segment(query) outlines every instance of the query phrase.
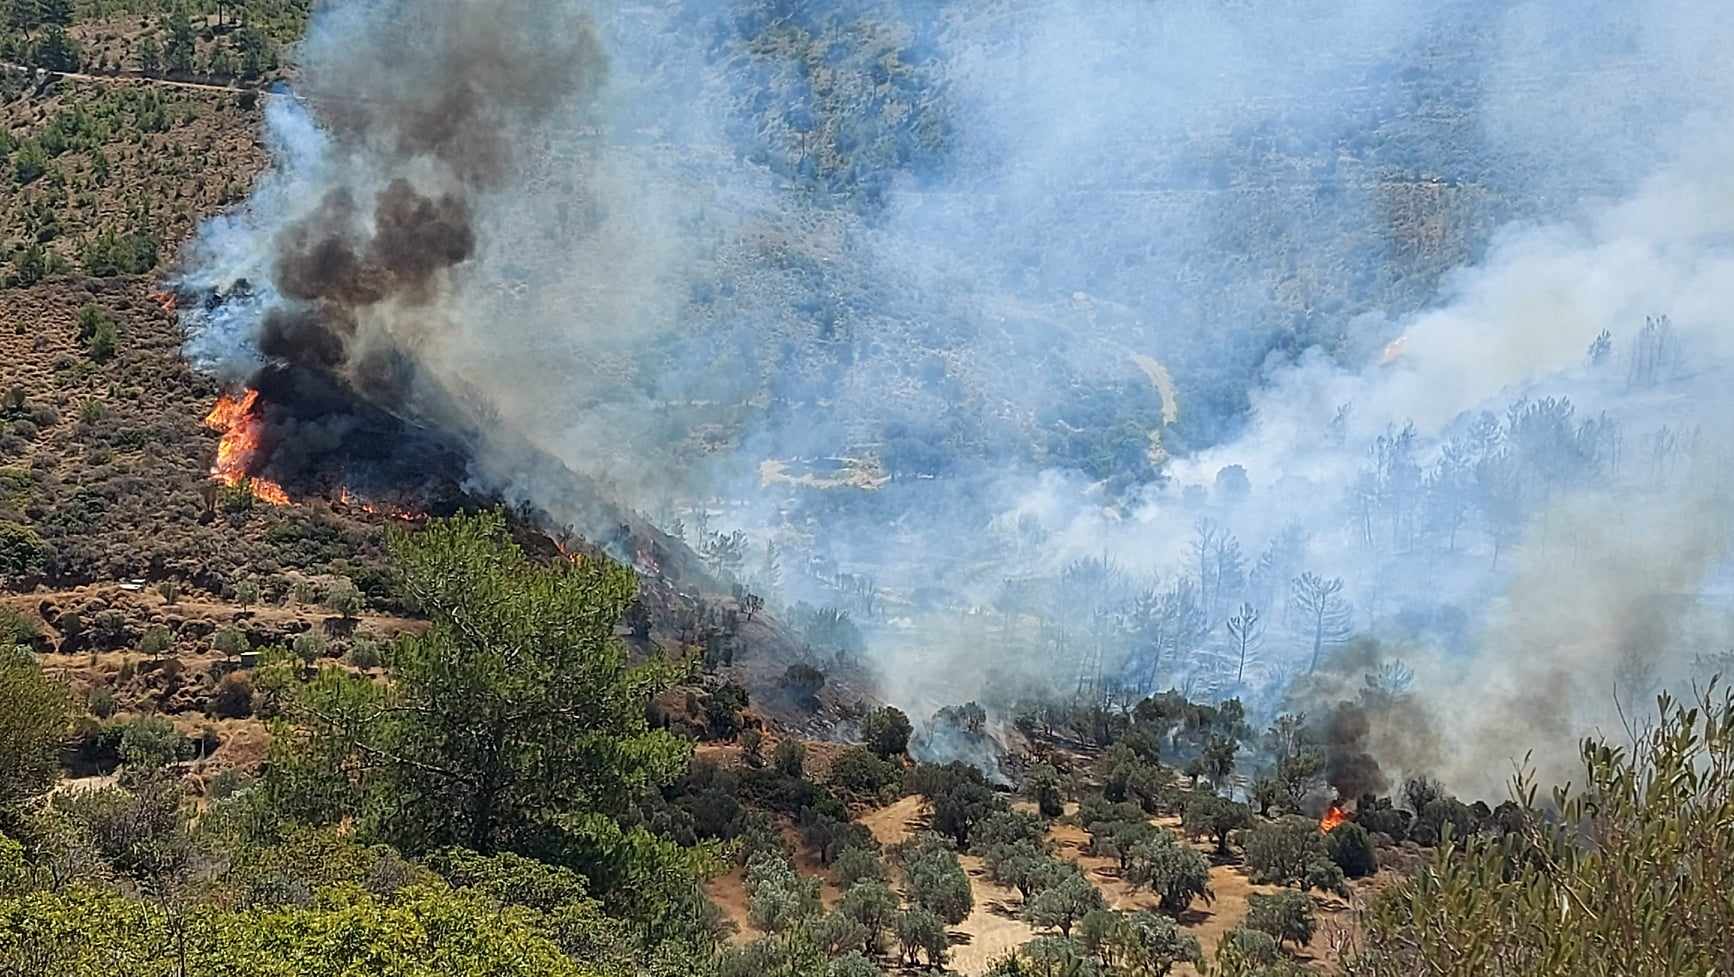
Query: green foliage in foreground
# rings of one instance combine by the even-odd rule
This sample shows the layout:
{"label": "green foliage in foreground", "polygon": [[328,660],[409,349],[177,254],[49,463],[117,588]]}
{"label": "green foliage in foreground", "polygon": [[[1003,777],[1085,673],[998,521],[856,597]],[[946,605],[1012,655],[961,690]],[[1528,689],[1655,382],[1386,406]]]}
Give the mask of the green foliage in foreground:
{"label": "green foliage in foreground", "polygon": [[145,977],[207,977],[243,973],[258,977],[342,977],[364,973],[374,977],[430,977],[435,974],[469,977],[582,977],[596,973],[566,955],[532,910],[504,908],[479,896],[433,884],[406,889],[386,899],[351,888],[330,889],[310,905],[241,910],[201,907],[184,916],[153,902],[131,899],[112,891],[84,887],[0,900],[0,972],[54,974],[58,977],[109,977],[117,973]]}
{"label": "green foliage in foreground", "polygon": [[1596,738],[1583,742],[1583,789],[1556,789],[1550,808],[1557,818],[1535,816],[1535,786],[1528,777],[1518,777],[1515,791],[1532,813],[1499,840],[1453,839],[1436,851],[1430,864],[1375,902],[1364,921],[1364,936],[1342,962],[1348,977],[1428,977],[1432,975],[1521,975],[1525,977],[1665,977],[1725,973],[1734,959],[1734,696],[1712,685],[1693,708],[1661,696],[1658,719],[1624,748]]}

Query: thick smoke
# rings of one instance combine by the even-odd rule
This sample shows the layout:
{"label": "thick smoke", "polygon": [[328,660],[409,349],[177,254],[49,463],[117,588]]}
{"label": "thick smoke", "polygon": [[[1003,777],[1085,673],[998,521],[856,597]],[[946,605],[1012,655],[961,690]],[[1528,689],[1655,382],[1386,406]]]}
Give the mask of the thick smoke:
{"label": "thick smoke", "polygon": [[497,444],[522,440],[685,536],[828,653],[853,649],[834,611],[848,611],[889,696],[918,715],[974,698],[999,715],[1036,693],[1116,702],[1172,686],[1202,698],[1241,695],[1255,718],[1304,709],[1330,747],[1332,780],[1344,795],[1431,771],[1457,789],[1496,795],[1513,759],[1532,747],[1550,777],[1570,764],[1576,737],[1692,677],[1689,662],[1729,641],[1727,427],[1734,181],[1728,166],[1731,26],[1712,0],[1455,2],[1101,3],[698,0],[585,13],[567,0],[447,1],[322,7],[304,46],[297,95],[271,104],[266,134],[278,163],[242,211],[211,224],[190,256],[189,281],[232,296],[193,318],[189,354],[237,378],[268,358],[340,373],[370,398],[460,414],[487,482],[598,535],[615,528],[551,466],[527,467]]}

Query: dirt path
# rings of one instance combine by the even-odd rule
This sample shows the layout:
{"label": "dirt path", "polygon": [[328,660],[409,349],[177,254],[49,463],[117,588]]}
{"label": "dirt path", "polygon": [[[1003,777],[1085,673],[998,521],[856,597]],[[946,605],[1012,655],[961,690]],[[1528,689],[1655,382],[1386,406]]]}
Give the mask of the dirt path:
{"label": "dirt path", "polygon": [[912,795],[901,798],[891,805],[862,816],[858,820],[869,829],[882,846],[891,846],[906,840],[926,826],[927,820],[923,798]]}

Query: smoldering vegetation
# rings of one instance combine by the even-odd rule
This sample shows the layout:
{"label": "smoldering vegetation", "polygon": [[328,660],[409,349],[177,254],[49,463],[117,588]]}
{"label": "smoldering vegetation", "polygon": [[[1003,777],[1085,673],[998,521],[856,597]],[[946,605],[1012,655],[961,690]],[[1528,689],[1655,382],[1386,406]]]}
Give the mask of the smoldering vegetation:
{"label": "smoldering vegetation", "polygon": [[[886,696],[922,717],[966,700],[986,708],[972,742],[999,736],[1021,704],[1046,697],[1118,710],[1171,687],[1196,700],[1239,697],[1253,717],[1306,713],[1345,797],[1429,773],[1464,791],[1493,793],[1523,748],[1551,775],[1572,759],[1576,737],[1654,692],[1700,678],[1727,636],[1728,190],[1729,23],[1708,0],[1481,2],[1092,3],[695,0],[647,9],[526,0],[484,7],[452,1],[325,8],[304,43],[298,95],[272,104],[267,135],[279,164],[240,211],[212,223],[187,258],[186,285],[249,296],[190,316],[189,354],[239,381],[269,359],[327,371],[389,410],[466,431],[477,478],[595,535],[614,529],[595,496],[637,508],[800,629],[816,651],[875,665]],[[525,467],[494,443],[522,444],[561,464]]]}

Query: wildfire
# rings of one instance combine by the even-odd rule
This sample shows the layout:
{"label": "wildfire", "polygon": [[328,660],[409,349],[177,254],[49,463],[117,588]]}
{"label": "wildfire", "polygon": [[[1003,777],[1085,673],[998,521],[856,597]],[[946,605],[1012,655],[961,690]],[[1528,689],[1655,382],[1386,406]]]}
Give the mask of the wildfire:
{"label": "wildfire", "polygon": [[161,307],[166,314],[173,316],[178,308],[178,300],[174,292],[167,290],[149,292],[149,297]]}
{"label": "wildfire", "polygon": [[231,487],[247,483],[256,499],[274,505],[290,505],[291,501],[285,490],[277,483],[250,475],[249,470],[257,454],[262,434],[260,420],[255,411],[259,395],[258,390],[248,389],[238,397],[224,393],[203,421],[206,427],[221,434],[216,459],[211,471],[213,477]]}
{"label": "wildfire", "polygon": [[356,509],[371,515],[379,515],[410,523],[419,523],[427,519],[427,514],[419,511],[368,501],[356,495],[345,485],[338,489],[336,502],[346,507]]}
{"label": "wildfire", "polygon": [[1320,828],[1321,832],[1327,833],[1348,821],[1350,817],[1349,812],[1339,804],[1333,803],[1320,820]]}
{"label": "wildfire", "polygon": [[1406,334],[1396,338],[1385,347],[1381,356],[1380,365],[1385,366],[1392,364],[1403,356],[1407,340]]}

